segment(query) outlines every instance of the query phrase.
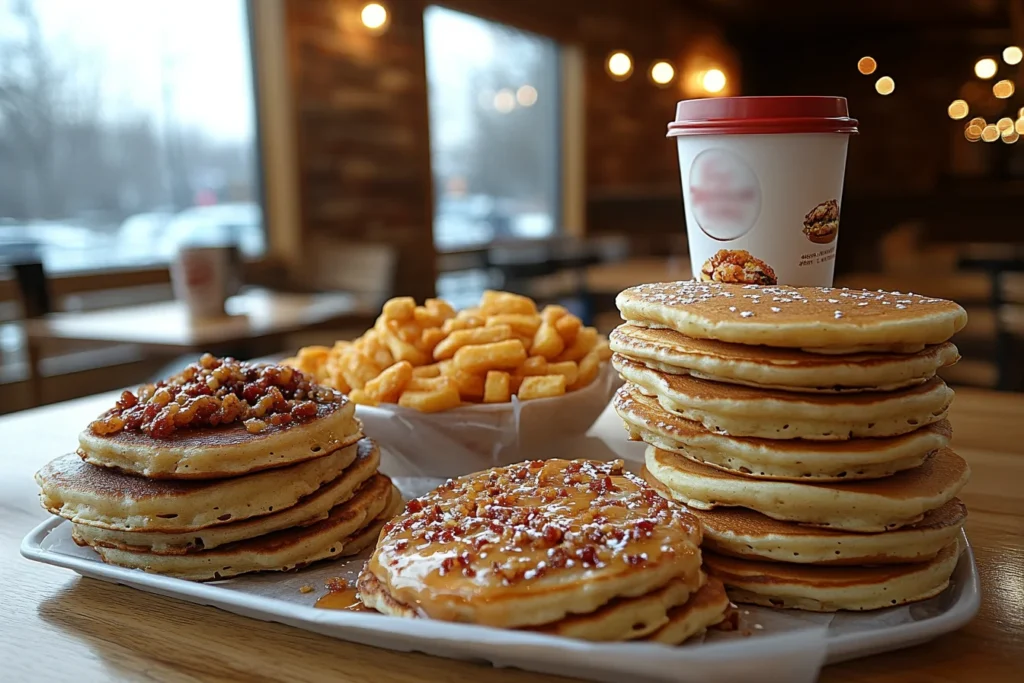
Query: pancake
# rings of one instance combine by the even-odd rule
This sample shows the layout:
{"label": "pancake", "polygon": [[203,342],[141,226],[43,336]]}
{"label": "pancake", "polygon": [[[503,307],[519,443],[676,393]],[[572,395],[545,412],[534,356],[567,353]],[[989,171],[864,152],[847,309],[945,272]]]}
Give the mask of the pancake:
{"label": "pancake", "polygon": [[75,523],[120,531],[155,531],[182,533],[265,515],[291,507],[327,483],[334,480],[356,460],[358,447],[354,445],[315,459],[242,477],[218,480],[150,480],[83,462],[77,455],[69,454],[52,461],[36,474],[36,481],[41,488],[40,498],[44,508]]}
{"label": "pancake", "polygon": [[923,383],[935,375],[940,368],[954,364],[960,358],[956,346],[949,342],[929,346],[917,353],[907,354],[881,353],[863,353],[848,355],[822,355],[791,349],[754,346],[687,337],[672,330],[647,328],[625,323],[610,334],[610,346],[613,351],[660,371],[671,374],[688,374],[701,379],[765,388],[802,392],[834,393],[864,391],[890,391]]}
{"label": "pancake", "polygon": [[[644,596],[616,599],[588,614],[575,614],[548,625],[534,629],[544,633],[599,642],[619,642],[640,639],[674,645],[678,645],[709,627],[722,622],[731,606],[724,587],[718,579],[709,579],[701,571],[697,578],[700,588],[691,588],[692,581],[676,580]],[[356,583],[360,601],[385,614],[410,618],[426,617],[422,612],[393,598],[372,573],[363,572]]]}
{"label": "pancake", "polygon": [[719,553],[743,558],[771,560],[801,564],[836,565],[865,565],[910,563],[928,561],[957,538],[967,515],[966,506],[958,499],[953,499],[938,509],[927,512],[922,520],[912,525],[880,533],[867,534],[815,528],[790,522],[777,521],[753,511],[740,508],[725,508],[706,511],[692,510],[702,522],[705,534],[704,547]]}
{"label": "pancake", "polygon": [[874,610],[924,600],[939,594],[946,588],[959,556],[959,543],[955,541],[942,549],[936,557],[923,563],[866,567],[820,567],[737,559],[709,552],[705,553],[705,567],[709,574],[721,580],[726,586],[728,594],[733,601],[767,606],[823,612],[842,610]]}
{"label": "pancake", "polygon": [[928,345],[943,343],[966,325],[967,315],[963,308],[951,301],[908,294],[832,288],[744,285],[684,281],[646,284],[626,289],[617,296],[616,303],[624,320],[641,326],[671,329],[690,337],[735,343],[801,349],[817,352],[895,351],[901,353],[918,351]]}
{"label": "pancake", "polygon": [[339,403],[317,404],[318,416],[310,421],[293,423],[284,427],[273,427],[252,435],[241,422],[213,427],[206,427],[177,431],[166,437],[156,438],[142,432],[122,431],[107,435],[98,435],[87,429],[80,433],[78,454],[87,462],[155,479],[211,479],[235,476],[288,465],[316,458],[350,445],[362,438],[361,425],[355,418],[354,404],[346,398]]}
{"label": "pancake", "polygon": [[381,591],[362,594],[367,607],[408,616],[412,605],[416,614],[436,619],[512,628],[551,624],[571,614],[588,614],[615,599],[641,597],[679,577],[697,577],[700,564],[700,529],[696,519],[678,506],[667,503],[640,479],[624,471],[623,462],[568,461],[556,459],[515,464],[454,479],[407,505],[405,511],[387,526],[365,568],[381,586]]}
{"label": "pancake", "polygon": [[930,453],[949,444],[951,433],[949,422],[945,420],[900,436],[874,439],[852,439],[844,441],[777,440],[730,436],[709,431],[698,422],[687,420],[665,410],[654,397],[647,396],[628,383],[618,390],[613,400],[613,406],[633,438],[719,469],[757,478],[820,482],[878,478],[921,465]]}
{"label": "pancake", "polygon": [[945,419],[954,393],[937,376],[923,384],[899,391],[809,395],[769,389],[760,389],[706,381],[689,376],[665,374],[615,353],[611,361],[622,377],[646,394],[656,396],[665,409],[682,417],[700,423],[709,430],[731,435],[775,439],[842,440],[851,438],[896,436]]}
{"label": "pancake", "polygon": [[536,629],[543,633],[592,641],[615,642],[639,639],[649,635],[668,624],[668,611],[685,603],[698,589],[705,578],[702,572],[695,580],[677,579],[645,595],[633,598],[618,598],[588,614],[573,614],[553,623]]}
{"label": "pancake", "polygon": [[859,532],[879,532],[910,525],[920,521],[926,512],[939,508],[952,500],[968,481],[971,472],[967,463],[949,448],[940,449],[920,467],[904,471],[883,479],[837,483],[805,483],[757,480],[722,471],[649,445],[644,458],[648,480],[662,483],[660,489],[671,494],[671,499],[700,510],[710,510],[719,507],[743,507],[754,510],[774,519]]}
{"label": "pancake", "polygon": [[427,618],[425,614],[411,605],[399,602],[392,597],[377,578],[371,573],[364,570],[360,574],[356,583],[357,593],[360,601],[363,605],[386,615],[407,618]]}
{"label": "pancake", "polygon": [[667,622],[660,628],[648,636],[645,640],[677,646],[692,637],[725,620],[732,606],[723,584],[717,578],[709,578],[705,584],[685,603],[669,610],[667,614]]}
{"label": "pancake", "polygon": [[216,580],[258,571],[286,571],[304,567],[318,560],[355,555],[372,546],[385,522],[401,509],[401,496],[386,476],[378,474],[365,483],[350,500],[333,509],[327,518],[308,526],[286,529],[263,536],[223,546],[214,550],[184,555],[159,555],[101,547],[94,548],[107,563],[190,580]]}
{"label": "pancake", "polygon": [[[955,498],[942,506],[925,514],[922,520],[912,525],[880,533],[860,533],[821,528],[775,520],[752,510],[740,508],[716,508],[712,510],[689,510],[701,521],[704,534],[703,547],[718,553],[746,559],[756,559],[800,564],[839,565],[895,564],[921,562],[932,559],[947,545],[957,539],[967,515],[966,505]],[[671,498],[671,493],[659,482],[645,475],[649,483],[664,496]]]}
{"label": "pancake", "polygon": [[74,523],[73,537],[81,545],[104,546],[128,551],[161,554],[183,554],[212,549],[230,543],[263,535],[291,527],[308,525],[328,517],[332,509],[349,499],[360,485],[375,474],[380,461],[380,451],[370,438],[359,442],[357,459],[337,477],[291,507],[265,515],[185,533],[130,531],[118,531]]}

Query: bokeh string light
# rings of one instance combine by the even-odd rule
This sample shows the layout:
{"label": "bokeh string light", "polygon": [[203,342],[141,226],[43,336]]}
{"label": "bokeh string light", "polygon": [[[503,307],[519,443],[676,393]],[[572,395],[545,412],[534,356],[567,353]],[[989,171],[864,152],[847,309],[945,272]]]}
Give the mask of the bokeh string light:
{"label": "bokeh string light", "polygon": [[982,58],[977,61],[974,68],[975,73],[977,77],[986,80],[991,78],[996,74],[998,66],[995,60],[991,58]]}
{"label": "bokeh string light", "polygon": [[958,120],[964,119],[969,114],[969,107],[967,102],[962,99],[957,99],[950,104],[947,110],[951,119]]}
{"label": "bokeh string light", "polygon": [[651,66],[650,73],[651,80],[656,84],[663,86],[669,84],[675,76],[675,69],[668,61],[657,61]]}
{"label": "bokeh string light", "polygon": [[494,107],[499,113],[506,114],[511,112],[516,107],[516,97],[510,89],[501,89],[494,95]]}
{"label": "bokeh string light", "polygon": [[520,106],[529,107],[535,104],[538,99],[538,92],[532,85],[523,85],[516,91],[516,100]]}
{"label": "bokeh string light", "polygon": [[860,73],[864,75],[869,75],[875,72],[877,66],[877,62],[873,57],[865,56],[860,59],[857,64],[857,68]]}
{"label": "bokeh string light", "polygon": [[[983,141],[993,142],[999,139],[1008,144],[1014,144],[1024,133],[1024,106],[1017,110],[1016,120],[1008,116],[1004,116],[994,123],[987,123],[984,118],[976,116],[964,126],[964,137],[971,142]],[[963,120],[968,116],[971,107],[968,101],[981,101],[990,96],[984,91],[986,84],[970,80],[960,89],[961,97],[952,101],[947,108],[947,115],[954,120]],[[974,73],[981,81],[992,79],[999,70],[999,63],[993,57],[982,57],[977,60],[974,66]],[[1015,93],[1015,84],[1013,78],[1003,78],[991,84],[991,96],[1001,100],[1010,99]],[[1024,58],[1024,52],[1020,47],[1011,45],[1002,50],[1002,60],[1005,64],[1013,66],[1021,63]],[[881,78],[875,88],[881,93]],[[985,110],[985,101],[977,105]]]}
{"label": "bokeh string light", "polygon": [[993,94],[1000,99],[1006,99],[1010,97],[1014,94],[1015,88],[1012,81],[1003,79],[993,85]]}
{"label": "bokeh string light", "polygon": [[361,10],[360,17],[363,24],[366,28],[376,31],[384,28],[388,21],[388,13],[385,7],[379,3],[367,3]]}
{"label": "bokeh string light", "polygon": [[633,57],[631,57],[629,52],[620,51],[610,53],[604,67],[608,70],[608,74],[613,79],[617,81],[624,81],[630,77],[633,73]]}
{"label": "bokeh string light", "polygon": [[727,79],[724,72],[719,69],[709,69],[703,76],[701,80],[702,87],[709,93],[717,93],[722,91],[726,87]]}
{"label": "bokeh string light", "polygon": [[623,81],[629,78],[633,71],[633,61],[629,54],[623,51],[617,51],[610,54],[606,63],[606,68],[610,76],[615,80]]}

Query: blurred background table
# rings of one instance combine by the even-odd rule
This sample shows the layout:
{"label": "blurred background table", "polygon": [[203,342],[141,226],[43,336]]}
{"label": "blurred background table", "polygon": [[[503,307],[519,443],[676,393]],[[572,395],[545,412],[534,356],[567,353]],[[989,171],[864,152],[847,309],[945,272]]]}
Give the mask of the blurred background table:
{"label": "blurred background table", "polygon": [[325,326],[334,326],[365,317],[368,311],[355,295],[344,293],[299,294],[277,292],[260,288],[254,288],[227,299],[225,317],[192,321],[182,301],[171,301],[82,312],[52,313],[25,321],[25,329],[29,340],[31,377],[34,393],[38,398],[41,374],[39,370],[40,346],[50,340],[137,344],[144,352],[172,356],[205,352],[249,358],[286,349],[286,339],[289,334]]}
{"label": "blurred background table", "polygon": [[[57,681],[214,680],[228,682],[311,680],[475,683],[481,681],[537,683],[564,679],[417,654],[386,651],[337,640],[274,623],[268,623],[75,575],[67,570],[31,563],[18,555],[19,541],[48,514],[40,508],[32,474],[47,461],[74,448],[77,432],[114,401],[117,393],[107,393],[0,418],[0,440],[8,450],[0,461],[0,576],[4,577],[4,619],[0,621],[0,659],[4,664],[3,681],[35,681],[45,661],[46,677]],[[955,434],[953,445],[972,466],[972,479],[961,495],[970,510],[966,529],[976,555],[983,591],[981,612],[967,627],[923,645],[828,667],[823,670],[822,681],[950,682],[1018,680],[1024,653],[1024,490],[1018,484],[1024,480],[1024,402],[1023,395],[966,389],[958,392],[951,414]],[[609,409],[593,427],[594,455],[636,456],[636,443],[627,442],[619,418]]]}

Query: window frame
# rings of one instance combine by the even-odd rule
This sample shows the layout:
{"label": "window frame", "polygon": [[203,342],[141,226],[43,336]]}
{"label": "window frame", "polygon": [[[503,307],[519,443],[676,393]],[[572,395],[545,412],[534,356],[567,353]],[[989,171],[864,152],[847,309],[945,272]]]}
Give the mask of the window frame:
{"label": "window frame", "polygon": [[[585,119],[584,54],[581,46],[574,42],[564,42],[557,37],[533,27],[527,27],[492,12],[479,12],[469,3],[450,0],[432,0],[424,3],[420,16],[425,18],[425,12],[431,5],[461,13],[542,37],[553,42],[556,47],[555,83],[558,94],[557,110],[558,144],[555,151],[556,175],[559,184],[554,213],[557,223],[557,232],[548,238],[511,238],[511,242],[542,241],[567,237],[583,237],[585,232],[586,193],[585,182]],[[490,243],[445,249],[438,248],[435,242],[439,273],[466,269],[473,256],[483,254],[488,250]],[[432,235],[437,211],[432,205],[430,216]],[[432,162],[429,169],[431,183],[434,183]],[[426,60],[426,43],[424,39],[424,60]],[[429,108],[429,83],[427,94]],[[428,116],[428,136],[430,135]]]}

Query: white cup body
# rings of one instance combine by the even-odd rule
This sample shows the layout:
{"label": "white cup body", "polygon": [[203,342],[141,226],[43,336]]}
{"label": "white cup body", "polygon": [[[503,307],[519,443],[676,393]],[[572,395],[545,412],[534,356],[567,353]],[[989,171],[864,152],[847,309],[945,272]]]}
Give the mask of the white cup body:
{"label": "white cup body", "polygon": [[235,290],[237,265],[233,247],[184,247],[179,251],[171,269],[173,290],[177,299],[184,302],[191,318],[201,319],[221,317],[225,315],[225,304],[227,297]]}
{"label": "white cup body", "polygon": [[[694,279],[766,284],[772,278],[779,284],[810,286],[832,286],[849,134],[841,133],[795,133],[785,134],[682,135],[677,138],[689,249]],[[752,259],[735,252],[748,252]]]}

